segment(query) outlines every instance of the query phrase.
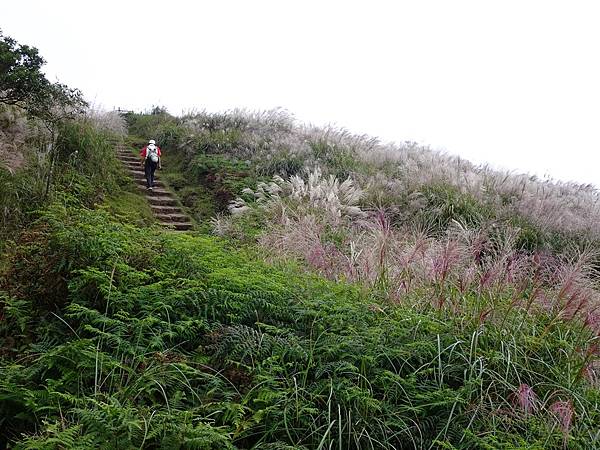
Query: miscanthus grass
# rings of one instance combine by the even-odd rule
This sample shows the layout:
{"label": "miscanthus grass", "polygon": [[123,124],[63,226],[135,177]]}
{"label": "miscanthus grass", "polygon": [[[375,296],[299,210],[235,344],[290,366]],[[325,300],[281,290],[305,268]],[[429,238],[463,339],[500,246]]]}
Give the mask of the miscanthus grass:
{"label": "miscanthus grass", "polygon": [[[475,229],[454,220],[443,234],[432,234],[425,228],[394,225],[385,209],[363,210],[355,206],[364,193],[349,179],[342,183],[331,178],[319,184],[320,171],[314,171],[301,183],[297,174],[286,181],[278,177],[269,185],[259,185],[258,191],[246,190],[249,199],[239,198],[231,204],[233,220],[257,207],[270,217],[268,230],[261,235],[258,242],[276,258],[299,259],[315,271],[333,280],[355,282],[380,296],[389,304],[422,312],[433,312],[441,319],[453,322],[462,330],[492,328],[511,335],[517,340],[526,340],[529,335],[540,343],[553,334],[575,337],[579,344],[561,349],[570,365],[562,370],[570,374],[563,380],[569,385],[582,382],[592,388],[597,387],[600,328],[600,293],[597,282],[597,250],[590,248],[561,255],[540,251],[525,251],[518,244],[519,230],[491,222]],[[573,399],[558,386],[550,393],[544,385],[546,398],[540,399],[535,388],[522,381],[506,399],[506,406],[500,406],[496,401],[481,408],[509,408],[524,417],[546,415],[563,434],[566,447],[575,414]],[[511,356],[510,346],[522,345],[508,340],[506,371],[493,374],[496,381],[507,383],[513,370],[521,381],[530,380],[533,373],[526,369],[526,350],[514,347],[515,355]],[[352,195],[346,197],[326,187],[345,185],[352,189]],[[293,186],[299,185],[313,192],[299,196]],[[342,202],[339,198],[348,198],[353,200]],[[525,364],[519,368],[519,359]]]}
{"label": "miscanthus grass", "polygon": [[484,165],[475,165],[464,159],[409,142],[394,144],[383,143],[370,136],[353,134],[346,130],[329,127],[322,128],[297,123],[288,112],[280,110],[257,112],[235,110],[218,114],[203,112],[191,113],[177,120],[177,126],[181,128],[180,144],[190,152],[200,149],[204,151],[219,152],[244,160],[252,160],[260,172],[270,175],[294,175],[318,165],[325,175],[333,174],[341,180],[351,175],[366,191],[365,202],[378,200],[390,205],[406,202],[407,197],[431,184],[449,186],[488,205],[502,215],[518,213],[542,229],[598,236],[596,224],[600,218],[599,192],[591,185],[564,182],[523,174],[498,171]]}
{"label": "miscanthus grass", "polygon": [[[150,242],[148,229],[138,233],[107,218],[70,211],[71,219],[55,218],[44,237],[61,264],[59,280],[69,280],[68,313],[51,323],[71,338],[61,361],[87,344],[80,382],[52,378],[52,394],[69,405],[38,400],[48,413],[48,424],[9,422],[27,436],[10,441],[38,445],[55,439],[121,442],[134,447],[267,448],[591,448],[599,447],[599,354],[597,193],[591,187],[543,181],[524,175],[503,174],[409,143],[390,145],[340,130],[299,125],[285,112],[208,114],[201,111],[178,119],[158,110],[156,114],[128,118],[130,129],[145,136],[151,132],[182,172],[169,181],[189,209],[212,199],[220,202],[211,224],[220,237],[163,235]],[[25,270],[4,303],[13,330],[35,318],[36,307],[19,293],[32,291],[34,299],[53,298],[37,284],[29,285]],[[46,361],[55,362],[53,353],[27,367],[24,380],[15,366],[1,392],[13,413],[28,407],[6,394],[27,382],[38,388],[46,383],[35,376]],[[32,247],[22,255],[31,258]]]}

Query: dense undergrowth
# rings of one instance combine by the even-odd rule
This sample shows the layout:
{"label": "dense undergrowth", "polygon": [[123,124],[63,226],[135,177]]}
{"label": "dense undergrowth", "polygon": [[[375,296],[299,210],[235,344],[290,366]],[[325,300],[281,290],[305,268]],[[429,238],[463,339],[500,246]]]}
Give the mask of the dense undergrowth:
{"label": "dense undergrowth", "polygon": [[[0,330],[3,376],[0,382],[0,436],[22,448],[481,448],[587,448],[598,446],[599,396],[583,375],[591,342],[588,329],[574,327],[551,315],[533,320],[524,309],[512,306],[509,298],[498,300],[498,320],[486,321],[441,313],[421,313],[394,307],[352,286],[299,274],[292,266],[271,267],[217,239],[154,231],[116,222],[107,212],[54,205],[48,208],[10,251],[10,266],[2,275],[3,318]],[[478,301],[467,295],[464,301]]]}
{"label": "dense undergrowth", "polygon": [[[523,209],[534,188],[523,184],[521,198],[505,186],[493,191],[494,176],[487,179],[489,196],[459,184],[457,179],[424,163],[434,157],[407,144],[408,160],[379,164],[382,149],[374,145],[365,153],[365,139],[323,131],[300,132],[282,115],[203,114],[177,119],[159,110],[154,114],[129,116],[129,145],[139,147],[151,136],[164,148],[162,177],[200,221],[222,236],[171,233],[151,226],[140,195],[125,182],[112,150],[115,137],[96,120],[66,123],[57,142],[60,150],[51,195],[26,203],[22,190],[31,188],[35,164],[5,178],[13,186],[2,205],[22,214],[7,215],[0,273],[0,448],[254,448],[259,449],[600,448],[598,337],[600,330],[594,229],[577,211],[593,216],[590,202],[568,211],[571,222],[557,216],[535,218]],[[407,172],[416,160],[429,175],[423,180]],[[538,203],[547,205],[568,187],[556,187]]]}
{"label": "dense undergrowth", "polygon": [[[37,217],[37,211],[52,201],[59,199],[64,202],[70,202],[90,206],[104,198],[107,193],[115,191],[127,184],[114,151],[114,143],[120,139],[114,128],[107,126],[98,117],[90,116],[58,123],[53,141],[42,126],[31,118],[26,126],[25,137],[13,150],[23,155],[25,166],[15,172],[0,163],[0,204],[2,208],[0,234],[1,246],[17,232]],[[11,127],[10,122],[3,126]]]}
{"label": "dense undergrowth", "polygon": [[285,111],[208,113],[202,112],[175,118],[157,107],[153,114],[129,114],[128,121],[133,142],[141,146],[149,136],[156,138],[165,150],[165,168],[167,179],[180,194],[186,205],[201,220],[227,210],[228,203],[240,195],[244,188],[255,188],[259,182],[270,182],[273,176],[306,176],[317,168],[326,176],[334,176],[342,183],[348,176],[365,192],[358,204],[364,209],[384,209],[393,225],[417,227],[440,237],[454,221],[477,228],[493,222],[503,227],[519,229],[518,244],[526,251],[544,250],[558,253],[590,245],[599,246],[600,197],[593,186],[544,180],[524,174],[503,173],[408,142],[399,145],[383,144],[368,136],[356,136],[344,130],[300,126]]}

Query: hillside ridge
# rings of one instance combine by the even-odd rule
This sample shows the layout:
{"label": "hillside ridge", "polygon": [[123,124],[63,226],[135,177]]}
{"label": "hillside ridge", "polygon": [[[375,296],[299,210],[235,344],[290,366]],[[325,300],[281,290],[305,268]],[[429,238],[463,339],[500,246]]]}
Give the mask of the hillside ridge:
{"label": "hillside ridge", "polygon": [[[0,45],[7,69],[0,113],[0,147],[25,156],[22,168],[0,168],[0,447],[21,450],[142,449],[265,450],[600,449],[600,193],[590,186],[542,181],[528,175],[497,172],[413,143],[387,144],[340,129],[299,124],[287,111],[196,111],[177,117],[157,106],[144,113],[91,110],[80,91],[46,79],[37,49],[0,34]],[[146,196],[136,150],[151,139],[159,142],[164,158],[158,193]],[[194,227],[181,233],[156,223]]]}
{"label": "hillside ridge", "polygon": [[[595,237],[584,216],[551,215],[552,222],[520,213],[527,200],[539,208],[560,197],[558,187],[536,200],[530,184],[485,183],[486,191],[456,187],[457,176],[449,169],[423,165],[431,155],[407,147],[404,160],[389,154],[384,165],[374,153],[363,153],[365,140],[331,133],[303,134],[278,116],[200,115],[197,123],[162,114],[128,114],[126,130],[119,116],[109,122],[88,117],[63,124],[57,139],[54,173],[48,197],[25,204],[23,192],[43,192],[44,184],[36,184],[36,158],[26,171],[13,174],[2,193],[10,193],[14,240],[5,242],[0,261],[0,446],[28,449],[122,448],[285,449],[346,448],[350,449],[597,448],[600,443],[599,291]],[[156,139],[164,150],[163,193],[146,197],[135,149],[147,138]],[[180,233],[156,226],[156,214],[171,214],[177,206],[197,223],[197,231]],[[419,170],[406,168],[418,160]]]}

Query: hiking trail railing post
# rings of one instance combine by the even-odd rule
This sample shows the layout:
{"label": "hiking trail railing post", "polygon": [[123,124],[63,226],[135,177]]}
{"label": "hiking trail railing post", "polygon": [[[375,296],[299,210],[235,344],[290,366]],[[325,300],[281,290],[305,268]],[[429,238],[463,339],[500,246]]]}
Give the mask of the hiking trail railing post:
{"label": "hiking trail railing post", "polygon": [[119,107],[113,111],[117,112],[117,113],[122,116],[127,114],[131,114],[135,111],[130,110],[122,109]]}

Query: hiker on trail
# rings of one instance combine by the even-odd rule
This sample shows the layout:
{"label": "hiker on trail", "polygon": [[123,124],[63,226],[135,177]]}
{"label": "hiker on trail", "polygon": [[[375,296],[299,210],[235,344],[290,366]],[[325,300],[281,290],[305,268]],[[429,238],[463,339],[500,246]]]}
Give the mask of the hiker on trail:
{"label": "hiker on trail", "polygon": [[141,149],[140,154],[142,158],[142,164],[144,167],[147,189],[148,190],[152,190],[154,186],[154,174],[157,167],[161,170],[161,150],[156,144],[154,140],[149,140],[148,145]]}

